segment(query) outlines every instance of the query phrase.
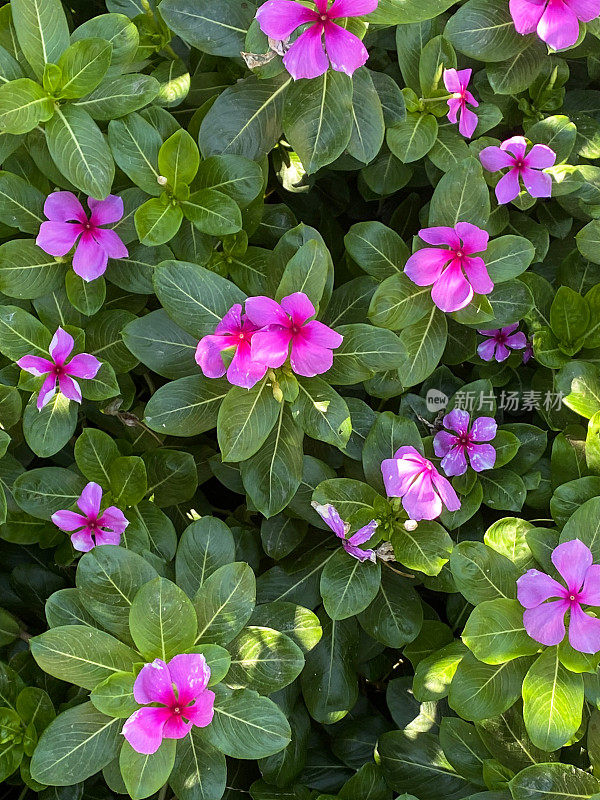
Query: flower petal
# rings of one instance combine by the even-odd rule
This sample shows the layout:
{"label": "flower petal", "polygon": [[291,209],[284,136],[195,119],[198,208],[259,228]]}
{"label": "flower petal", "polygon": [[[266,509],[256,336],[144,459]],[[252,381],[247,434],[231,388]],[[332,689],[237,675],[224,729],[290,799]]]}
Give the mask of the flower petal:
{"label": "flower petal", "polygon": [[489,235],[486,231],[471,223],[465,222],[458,222],[455,228],[456,232],[462,241],[462,245],[460,249],[468,255],[483,252],[487,249],[489,240]]}
{"label": "flower petal", "polygon": [[226,313],[217,325],[214,332],[215,335],[223,335],[227,334],[232,335],[239,335],[242,329],[242,305],[238,303],[232,306]]}
{"label": "flower petal", "polygon": [[328,526],[335,533],[338,538],[345,538],[345,537],[350,529],[350,525],[342,520],[336,508],[330,504],[324,504],[322,505],[315,502],[310,503],[314,509]]}
{"label": "flower petal", "polygon": [[463,269],[466,274],[467,278],[473,289],[477,294],[484,295],[489,293],[494,289],[494,284],[489,276],[486,266],[482,258],[478,257],[465,257],[462,262]]}
{"label": "flower petal", "polygon": [[199,342],[196,349],[195,358],[196,362],[200,367],[205,377],[214,378],[222,377],[225,373],[227,369],[220,353],[227,348],[235,346],[235,341],[232,335],[215,335],[211,334],[203,337]]}
{"label": "flower petal", "polygon": [[470,414],[465,410],[458,408],[454,409],[444,416],[443,423],[444,427],[457,433],[462,434],[466,434],[469,428]]}
{"label": "flower petal", "polygon": [[496,450],[491,444],[472,444],[467,447],[467,451],[472,469],[478,472],[493,468],[496,460]]}
{"label": "flower petal", "polygon": [[527,340],[525,334],[520,332],[507,337],[505,344],[512,349],[521,349],[525,347],[527,343]]}
{"label": "flower petal", "polygon": [[426,228],[419,230],[418,235],[422,240],[429,244],[436,245],[447,245],[450,249],[455,250],[460,249],[460,240],[455,229],[447,226],[437,226]]}
{"label": "flower petal", "polygon": [[512,167],[514,164],[514,157],[504,151],[500,147],[494,146],[488,146],[479,153],[480,160],[484,168],[492,172],[497,171],[506,167]]}
{"label": "flower petal", "polygon": [[467,469],[467,462],[465,456],[465,449],[464,445],[455,445],[444,457],[441,461],[440,465],[444,471],[448,476],[454,476],[463,475]]}
{"label": "flower petal", "polygon": [[92,212],[89,221],[93,227],[104,225],[113,224],[121,220],[124,214],[124,204],[122,198],[116,195],[110,194],[103,200],[97,200],[88,196],[88,206]]}
{"label": "flower petal", "polygon": [[467,138],[471,138],[473,135],[478,123],[478,118],[476,114],[465,106],[463,106],[460,116],[459,125],[459,133]]}
{"label": "flower petal", "polygon": [[334,349],[340,346],[343,341],[343,336],[325,324],[317,320],[311,320],[302,327],[301,334],[302,338],[309,340],[313,344],[328,348]]}
{"label": "flower petal", "polygon": [[38,398],[36,403],[38,410],[40,410],[47,405],[56,393],[56,383],[57,383],[55,374],[49,374],[45,379],[39,392]]}
{"label": "flower petal", "polygon": [[70,535],[71,542],[74,549],[80,552],[88,552],[95,547],[95,543],[90,531],[87,527]]}
{"label": "flower petal", "polygon": [[354,34],[342,27],[332,22],[326,22],[325,27],[325,41],[326,51],[333,69],[339,72],[343,72],[351,77],[354,72],[365,64],[369,57],[369,53],[361,40]]}
{"label": "flower petal", "polygon": [[331,349],[315,344],[307,337],[300,335],[293,338],[290,356],[290,362],[292,369],[296,374],[306,377],[312,377],[327,372],[331,367],[333,363],[333,353]]}
{"label": "flower petal", "polygon": [[459,92],[462,88],[461,83],[458,72],[455,68],[444,69],[443,78],[446,89],[450,92]]}
{"label": "flower petal", "polygon": [[542,144],[535,144],[525,158],[526,166],[538,169],[543,169],[553,166],[556,160],[556,154],[549,146]]}
{"label": "flower petal", "polygon": [[575,13],[566,5],[562,2],[548,2],[537,27],[538,36],[554,50],[561,50],[570,47],[575,44],[579,36],[579,21]]}
{"label": "flower petal", "polygon": [[547,646],[557,645],[564,639],[565,631],[564,616],[569,607],[569,603],[564,600],[556,600],[526,610],[523,615],[524,626],[529,636],[536,641]]}
{"label": "flower petal", "polygon": [[474,420],[471,429],[471,439],[476,442],[487,442],[492,440],[496,436],[497,430],[497,423],[494,418],[486,416],[481,416]]}
{"label": "flower petal", "polygon": [[76,274],[81,277],[84,281],[89,282],[101,276],[106,270],[108,260],[108,256],[103,247],[97,243],[90,231],[85,231],[82,235],[73,258],[73,269]]}
{"label": "flower petal", "polygon": [[591,654],[597,653],[600,649],[600,619],[593,617],[586,613],[581,609],[580,605],[577,604],[571,607],[568,635],[571,646],[579,652]]}
{"label": "flower petal", "polygon": [[58,327],[51,341],[49,348],[49,352],[55,363],[62,366],[72,351],[74,346],[74,338],[61,327]]}
{"label": "flower petal", "polygon": [[128,257],[128,250],[117,233],[111,229],[96,228],[92,233],[93,238],[97,243],[105,252],[108,257],[112,259],[119,259]]}
{"label": "flower petal", "polygon": [[118,508],[114,506],[110,506],[104,510],[98,520],[98,525],[103,528],[107,528],[118,534],[122,534],[129,524],[129,522],[122,511]]}
{"label": "flower petal", "polygon": [[127,719],[121,731],[131,746],[136,752],[146,754],[153,754],[159,749],[163,738],[163,729],[173,713],[167,708],[146,707],[139,709]]}
{"label": "flower petal", "polygon": [[353,557],[363,564],[366,561],[376,562],[376,554],[374,550],[370,549],[364,550],[357,546],[352,544],[348,540],[343,540],[342,545],[347,554]]}
{"label": "flower petal", "polygon": [[75,512],[68,510],[60,510],[51,515],[52,522],[61,530],[66,532],[70,532],[87,526],[87,518]]}
{"label": "flower petal", "polygon": [[121,534],[115,531],[105,531],[96,529],[94,535],[96,546],[102,546],[107,545],[116,546],[120,545]]}
{"label": "flower petal", "polygon": [[510,13],[514,22],[516,31],[521,34],[528,34],[533,32],[536,28],[544,10],[547,0],[510,0],[509,5]]}
{"label": "flower petal", "polygon": [[378,0],[335,0],[328,12],[328,16],[333,19],[336,18],[341,18],[362,16],[371,13],[377,8]]}
{"label": "flower petal", "polygon": [[418,521],[423,519],[430,520],[434,519],[440,515],[442,510],[442,503],[439,495],[434,491],[430,476],[426,473],[420,473],[404,495],[402,499],[402,504],[410,518]]}
{"label": "flower petal", "polygon": [[576,15],[581,22],[590,22],[600,16],[600,0],[562,0]]}
{"label": "flower petal", "polygon": [[458,437],[446,431],[440,431],[435,434],[433,441],[434,452],[437,457],[442,457],[448,454],[451,449],[458,444]]}
{"label": "flower petal", "polygon": [[20,368],[37,377],[47,374],[54,369],[54,363],[42,357],[27,355],[18,360],[16,363]]}
{"label": "flower petal", "polygon": [[134,699],[137,703],[144,704],[158,702],[164,705],[172,705],[177,699],[173,690],[170,671],[166,663],[162,660],[157,658],[153,662],[145,664],[139,673],[134,683],[133,690]]}
{"label": "flower petal", "polygon": [[499,204],[507,204],[516,198],[520,194],[519,176],[519,172],[518,168],[512,168],[501,178],[495,188],[496,197]]}
{"label": "flower petal", "polygon": [[550,197],[552,193],[552,180],[550,175],[533,169],[525,168],[521,172],[521,176],[526,189],[531,196],[536,198],[543,197]]}
{"label": "flower petal", "polygon": [[83,490],[77,502],[77,504],[81,511],[89,518],[91,517],[96,519],[98,515],[102,498],[102,489],[96,482],[89,482]]}
{"label": "flower petal", "polygon": [[517,580],[517,597],[522,606],[526,608],[534,608],[550,598],[559,598],[564,599],[566,588],[553,578],[545,573],[539,571],[535,569],[530,569]]}
{"label": "flower petal", "polygon": [[205,727],[211,723],[214,715],[214,709],[215,693],[207,689],[200,694],[192,705],[186,707],[183,713],[184,717],[188,718],[192,724],[198,727]]}
{"label": "flower petal", "polygon": [[83,224],[88,221],[87,215],[82,205],[76,196],[72,192],[66,191],[57,191],[48,195],[44,204],[44,213],[48,220],[56,222],[62,222],[75,221]]}
{"label": "flower petal", "polygon": [[291,333],[289,329],[273,325],[267,328],[254,334],[251,341],[251,356],[254,361],[275,368],[282,366],[287,359],[291,337]]}
{"label": "flower petal", "polygon": [[248,389],[254,386],[257,382],[263,378],[267,370],[267,366],[256,361],[252,358],[250,341],[244,341],[239,344],[227,370],[227,378],[230,383]]}
{"label": "flower petal", "polygon": [[591,551],[584,543],[577,539],[574,539],[559,545],[555,548],[551,556],[552,562],[565,581],[568,589],[572,593],[578,593],[582,587],[587,571],[592,564],[593,558]]}
{"label": "flower petal", "polygon": [[93,355],[85,353],[75,355],[65,367],[66,374],[74,376],[78,378],[86,379],[90,380],[96,377],[102,363]]}
{"label": "flower petal", "polygon": [[287,39],[297,28],[305,23],[318,20],[318,13],[293,0],[269,0],[259,7],[256,13],[256,18],[263,33],[272,38],[281,41]]}
{"label": "flower petal", "polygon": [[296,39],[283,57],[283,63],[294,80],[305,78],[309,79],[317,77],[325,73],[329,65],[329,61],[324,49],[322,41],[322,24],[314,24]]}
{"label": "flower petal", "polygon": [[506,140],[500,145],[501,149],[512,153],[515,158],[523,160],[527,146],[527,140],[522,136],[513,136]]}
{"label": "flower petal", "polygon": [[82,398],[81,390],[78,383],[68,375],[63,374],[58,377],[59,392],[68,399],[81,404]]}
{"label": "flower petal", "polygon": [[59,222],[50,221],[42,223],[35,243],[45,252],[54,256],[64,256],[72,249],[79,235],[83,232],[83,228],[79,223]]}
{"label": "flower petal", "polygon": [[460,509],[461,505],[460,499],[449,481],[438,473],[436,469],[432,473],[432,480],[435,487],[439,493],[442,501],[449,511],[456,511]]}
{"label": "flower petal", "polygon": [[464,276],[457,260],[445,269],[442,274],[436,281],[432,290],[432,300],[439,309],[445,312],[450,312],[458,310],[465,307],[471,300],[473,296],[473,289]]}
{"label": "flower petal", "polygon": [[409,257],[404,268],[404,272],[411,281],[420,286],[426,286],[434,284],[440,277],[445,266],[453,257],[452,251],[445,249],[422,248]]}
{"label": "flower petal", "polygon": [[203,655],[196,653],[184,654],[174,656],[168,663],[168,668],[172,681],[175,685],[177,693],[177,698],[180,704],[186,706],[201,694],[206,688],[210,679],[211,671]]}
{"label": "flower petal", "polygon": [[245,309],[247,317],[251,322],[260,327],[271,325],[279,325],[284,327],[289,325],[289,318],[279,303],[269,297],[263,296],[256,296],[247,298],[245,305]]}
{"label": "flower petal", "polygon": [[477,352],[480,357],[483,360],[488,362],[494,359],[495,352],[497,343],[494,339],[488,339],[483,342],[479,344],[477,348]]}
{"label": "flower petal", "polygon": [[281,306],[286,313],[290,316],[294,325],[303,325],[309,318],[314,316],[316,312],[312,303],[305,293],[301,292],[296,292],[281,299]]}
{"label": "flower petal", "polygon": [[368,524],[362,527],[351,536],[348,540],[349,544],[356,546],[366,543],[373,535],[378,526],[378,522],[375,520],[371,520]]}
{"label": "flower petal", "polygon": [[593,565],[587,570],[582,590],[579,595],[580,602],[585,605],[600,606],[600,565]]}

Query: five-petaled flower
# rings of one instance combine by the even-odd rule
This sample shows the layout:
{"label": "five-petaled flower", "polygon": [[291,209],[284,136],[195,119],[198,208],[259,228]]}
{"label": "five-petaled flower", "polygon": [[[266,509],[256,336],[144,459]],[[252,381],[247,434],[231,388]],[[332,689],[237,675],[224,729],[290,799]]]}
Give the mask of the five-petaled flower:
{"label": "five-petaled flower", "polygon": [[[458,70],[452,68],[444,70],[443,78],[446,89],[453,94],[448,100],[449,112],[447,116],[449,121],[454,124],[458,121],[460,133],[467,138],[471,138],[478,124],[478,117],[474,112],[467,108],[467,104],[476,107],[480,106],[467,87],[471,77],[472,69]],[[458,118],[459,111],[461,116]]]}
{"label": "five-petaled flower", "polygon": [[98,484],[91,482],[86,485],[77,501],[81,514],[70,510],[60,510],[54,513],[51,518],[55,525],[64,532],[72,532],[71,539],[74,548],[81,552],[87,552],[100,545],[119,545],[122,534],[129,524],[122,511],[113,505],[101,512],[102,490]]}
{"label": "five-petaled flower", "polygon": [[[222,377],[226,372],[228,380],[231,384],[250,389],[265,375],[267,366],[252,359],[251,350],[251,340],[258,328],[249,321],[240,304],[235,304],[225,315],[216,327],[214,334],[204,336],[198,343],[195,358],[203,373],[210,378]],[[221,354],[225,350],[233,350],[233,357],[227,368]]]}
{"label": "five-petaled flower", "polygon": [[293,372],[304,377],[313,377],[330,369],[333,363],[332,349],[339,347],[344,339],[341,335],[321,322],[311,318],[316,314],[315,309],[307,295],[301,292],[296,292],[281,299],[281,303],[264,296],[247,298],[245,306],[247,316],[252,323],[261,329],[254,333],[251,342],[252,359],[271,368],[281,367],[289,357]]}
{"label": "five-petaled flower", "polygon": [[593,557],[589,548],[581,540],[575,539],[556,546],[551,556],[552,561],[566,586],[546,574],[535,569],[529,570],[517,580],[517,598],[525,610],[523,617],[524,627],[531,638],[547,646],[559,645],[565,635],[565,613],[570,612],[568,636],[569,642],[574,649],[584,653],[592,654],[600,651],[600,620],[585,613],[580,606],[600,606],[600,565],[593,565]]}
{"label": "five-petaled flower", "polygon": [[[333,69],[351,75],[368,60],[368,52],[359,38],[333,21],[341,18],[356,17],[371,13],[377,8],[378,0],[337,0],[328,8],[328,0],[315,0],[317,8],[313,10],[293,0],[267,0],[257,11],[256,16],[261,30],[270,38],[280,41],[288,39],[295,30],[306,23],[311,24],[291,45],[283,58],[284,65],[294,79],[318,77],[326,72],[330,62]],[[325,49],[322,39],[324,33]]]}
{"label": "five-petaled flower", "polygon": [[68,358],[74,348],[74,338],[60,327],[56,330],[49,347],[49,353],[51,360],[38,356],[26,355],[16,362],[20,368],[37,377],[47,375],[40,390],[37,401],[37,407],[40,411],[52,398],[56,392],[57,382],[60,393],[70,400],[81,403],[82,397],[80,388],[74,378],[93,379],[100,369],[101,363],[96,357],[90,354],[77,354],[67,363]]}
{"label": "five-petaled flower", "polygon": [[42,223],[35,243],[48,254],[59,257],[66,255],[79,239],[73,258],[73,271],[84,280],[89,282],[99,277],[105,272],[109,258],[119,259],[128,257],[128,251],[115,230],[101,226],[117,223],[123,216],[124,211],[123,200],[115,195],[109,195],[105,200],[98,200],[88,197],[88,205],[91,211],[89,219],[81,203],[73,193],[66,191],[58,191],[50,194],[45,201],[44,212],[48,220]]}
{"label": "five-petaled flower", "polygon": [[460,500],[450,482],[440,474],[432,463],[411,446],[403,446],[396,451],[393,458],[384,460],[381,465],[383,480],[388,497],[401,497],[403,507],[412,520],[433,520],[441,514],[443,505],[450,511],[457,511],[461,506]]}
{"label": "five-petaled flower", "polygon": [[443,418],[443,423],[446,428],[456,432],[440,431],[435,435],[433,443],[435,455],[442,458],[441,465],[447,476],[455,476],[464,474],[467,470],[467,455],[471,466],[477,472],[493,468],[496,460],[496,452],[494,447],[488,443],[496,436],[497,424],[493,418],[485,416],[477,417],[469,429],[470,416],[467,411],[460,409],[454,409]]}
{"label": "five-petaled flower", "polygon": [[579,22],[589,22],[597,18],[600,14],[600,0],[510,0],[509,5],[511,15],[517,32],[521,34],[529,34],[537,30],[538,35],[552,50],[561,50],[572,46],[578,41],[580,31]]}
{"label": "five-petaled flower", "polygon": [[423,248],[416,251],[408,260],[405,266],[405,273],[414,283],[420,286],[433,285],[431,296],[436,306],[446,313],[464,308],[472,300],[474,292],[478,294],[487,294],[492,291],[494,285],[489,276],[483,259],[475,254],[484,252],[487,248],[489,237],[488,233],[471,223],[459,222],[453,227],[436,227],[421,229],[419,233],[420,238],[431,245],[443,245],[443,248]]}
{"label": "five-petaled flower", "polygon": [[340,540],[344,549],[347,553],[361,562],[368,561],[376,562],[376,554],[374,550],[370,549],[364,550],[359,547],[371,538],[378,525],[377,520],[372,520],[366,525],[362,527],[348,539],[347,536],[350,530],[350,524],[342,520],[338,512],[334,506],[330,504],[322,505],[312,501],[311,505]]}
{"label": "five-petaled flower", "polygon": [[163,739],[180,739],[186,736],[193,726],[206,727],[213,720],[215,694],[207,688],[211,672],[203,654],[181,654],[175,656],[167,663],[160,659],[145,664],[135,680],[133,691],[135,701],[144,706],[133,713],[125,722],[122,733],[135,751],[145,754],[154,754],[159,748]]}
{"label": "five-petaled flower", "polygon": [[479,154],[482,165],[488,170],[494,172],[508,167],[508,170],[498,182],[495,189],[495,193],[499,204],[509,203],[517,197],[521,191],[519,181],[521,179],[527,192],[534,198],[550,197],[552,192],[552,181],[550,175],[540,171],[554,165],[556,158],[556,154],[548,145],[536,144],[526,154],[527,140],[521,136],[515,136],[503,142],[500,146],[490,146],[483,149]]}
{"label": "five-petaled flower", "polygon": [[494,359],[498,362],[504,362],[510,355],[512,350],[518,350],[526,348],[527,344],[527,338],[523,332],[516,332],[520,323],[516,323],[499,329],[489,330],[478,330],[479,333],[489,338],[479,344],[477,348],[478,355],[485,361],[491,361]]}

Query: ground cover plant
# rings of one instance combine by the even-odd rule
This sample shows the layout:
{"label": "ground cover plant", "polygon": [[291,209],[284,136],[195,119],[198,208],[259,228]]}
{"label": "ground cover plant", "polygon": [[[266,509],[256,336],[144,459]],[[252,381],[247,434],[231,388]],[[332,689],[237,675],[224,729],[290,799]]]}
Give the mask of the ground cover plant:
{"label": "ground cover plant", "polygon": [[600,800],[600,0],[211,0],[12,0],[0,7],[0,797],[48,800],[143,800]]}

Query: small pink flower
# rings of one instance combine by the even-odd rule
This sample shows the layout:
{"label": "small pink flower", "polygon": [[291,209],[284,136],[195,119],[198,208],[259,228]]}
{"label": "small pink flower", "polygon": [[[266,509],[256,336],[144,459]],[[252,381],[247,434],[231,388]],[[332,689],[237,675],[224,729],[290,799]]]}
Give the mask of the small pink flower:
{"label": "small pink flower", "polygon": [[589,548],[576,538],[559,545],[553,551],[551,559],[566,586],[546,574],[535,569],[529,570],[517,580],[517,598],[525,610],[523,617],[524,627],[531,638],[547,646],[559,645],[565,635],[565,613],[570,610],[568,637],[570,645],[577,651],[590,654],[600,651],[600,619],[588,615],[582,610],[581,605],[600,606],[600,565],[593,565],[593,557]]}
{"label": "small pink flower", "polygon": [[478,333],[490,338],[478,345],[477,351],[482,360],[489,362],[494,359],[498,362],[504,362],[510,355],[510,351],[522,349],[526,347],[527,341],[525,334],[521,332],[515,333],[520,323],[516,323],[500,329],[490,330],[478,330]]}
{"label": "small pink flower", "polygon": [[440,249],[425,248],[417,250],[408,260],[405,266],[405,273],[413,282],[420,286],[433,285],[431,296],[436,306],[446,313],[464,308],[472,300],[474,292],[478,294],[487,294],[492,291],[494,285],[489,276],[483,259],[473,254],[484,252],[487,248],[489,236],[485,231],[470,223],[460,222],[454,227],[434,227],[419,230],[419,235],[422,240],[433,245],[446,245]]}
{"label": "small pink flower", "polygon": [[[227,371],[227,379],[231,384],[250,389],[266,374],[267,366],[252,359],[251,350],[251,341],[258,328],[249,321],[246,315],[242,314],[242,305],[235,304],[217,325],[214,334],[204,336],[198,344],[195,357],[197,362],[205,376],[212,378],[222,377]],[[234,349],[234,354],[228,368],[224,365],[221,352],[228,349]]]}
{"label": "small pink flower", "polygon": [[496,460],[496,451],[492,445],[480,443],[491,441],[496,436],[497,424],[493,418],[484,416],[476,418],[469,430],[470,415],[467,411],[460,409],[454,409],[444,417],[443,423],[446,428],[455,431],[457,436],[445,431],[439,431],[435,436],[433,442],[435,455],[442,458],[441,465],[447,476],[463,475],[467,470],[467,464],[466,455],[468,455],[471,467],[478,472],[493,468]]}
{"label": "small pink flower", "polygon": [[[125,722],[122,732],[136,753],[153,754],[159,749],[163,739],[183,739],[193,726],[206,727],[213,720],[215,693],[207,688],[211,673],[204,656],[200,654],[182,654],[175,656],[167,663],[159,659],[145,665],[136,678],[133,689],[135,702],[145,705],[133,713]],[[156,703],[160,705],[147,705]]]}
{"label": "small pink flower", "polygon": [[555,152],[547,146],[542,144],[535,144],[526,155],[527,141],[523,136],[515,136],[503,142],[500,146],[490,146],[482,150],[479,155],[482,165],[488,170],[494,172],[509,166],[508,172],[501,178],[496,186],[495,191],[498,203],[503,204],[510,202],[516,198],[520,192],[519,178],[521,178],[527,192],[533,197],[550,197],[552,190],[552,181],[550,175],[540,171],[554,165],[556,158]]}
{"label": "small pink flower", "polygon": [[[379,0],[337,0],[327,9],[328,0],[316,0],[317,11],[291,0],[267,0],[257,11],[256,18],[262,31],[271,38],[280,41],[287,40],[297,28],[306,23],[311,23],[289,48],[283,59],[285,67],[294,79],[318,77],[326,72],[330,62],[333,69],[351,75],[368,60],[368,53],[362,41],[343,27],[334,23],[333,19],[362,16],[375,10]],[[324,33],[325,49],[322,39]]]}
{"label": "small pink flower", "polygon": [[88,197],[88,205],[92,213],[89,219],[81,203],[73,193],[66,191],[58,191],[50,194],[45,201],[44,212],[49,221],[42,222],[36,243],[41,249],[54,256],[65,256],[80,238],[73,259],[73,268],[76,274],[88,282],[97,278],[105,272],[109,258],[120,259],[128,256],[127,249],[115,231],[100,226],[116,223],[124,216],[123,200],[114,194],[101,201]]}
{"label": "small pink flower", "polygon": [[410,518],[417,521],[434,519],[440,515],[444,504],[449,511],[456,511],[462,506],[454,489],[448,480],[439,474],[432,462],[424,457],[412,446],[402,446],[395,452],[394,458],[384,460],[381,465],[383,479],[388,497],[401,497],[403,506]]}
{"label": "small pink flower", "polygon": [[452,97],[448,99],[449,112],[447,116],[449,121],[454,124],[457,122],[457,116],[460,110],[459,131],[466,138],[471,138],[478,124],[477,114],[467,108],[467,104],[475,107],[479,105],[467,87],[471,77],[472,69],[458,70],[452,68],[444,70],[443,79],[447,90],[453,93]]}
{"label": "small pink flower", "polygon": [[52,360],[41,357],[29,355],[23,357],[16,362],[19,367],[37,377],[47,375],[38,394],[37,407],[40,411],[49,402],[56,392],[56,385],[58,381],[59,392],[70,400],[80,403],[82,399],[80,387],[73,377],[85,379],[94,379],[102,363],[94,356],[86,353],[76,355],[67,363],[68,358],[74,347],[74,338],[60,327],[56,330],[49,347],[49,354]]}
{"label": "small pink flower", "polygon": [[281,304],[267,297],[261,296],[249,298],[246,302],[246,313],[251,322],[262,329],[253,334],[251,345],[251,352],[253,360],[272,368],[282,367],[289,355],[292,369],[297,374],[308,377],[327,372],[333,364],[333,356],[332,349],[336,348],[343,342],[343,337],[332,329],[317,320],[308,320],[316,314],[313,304],[303,292],[296,292],[282,299]]}
{"label": "small pink flower", "polygon": [[71,536],[73,546],[77,551],[88,552],[98,545],[119,545],[122,534],[129,524],[122,511],[115,506],[111,506],[100,512],[102,497],[102,489],[98,484],[91,482],[86,485],[76,504],[83,514],[68,510],[60,510],[54,513],[51,518],[55,525],[63,531],[68,532],[74,531]]}
{"label": "small pink flower", "polygon": [[529,34],[536,30],[539,37],[554,50],[560,50],[570,47],[576,43],[580,32],[579,21],[589,22],[597,18],[600,14],[600,0],[510,0],[509,5],[511,15],[517,32],[521,34]]}
{"label": "small pink flower", "polygon": [[338,512],[333,505],[329,504],[321,505],[313,501],[311,505],[341,541],[343,548],[347,553],[361,562],[368,561],[376,562],[376,553],[373,549],[363,550],[358,546],[368,541],[372,536],[378,525],[377,521],[372,520],[365,526],[361,528],[348,539],[347,535],[350,530],[350,524],[342,520]]}

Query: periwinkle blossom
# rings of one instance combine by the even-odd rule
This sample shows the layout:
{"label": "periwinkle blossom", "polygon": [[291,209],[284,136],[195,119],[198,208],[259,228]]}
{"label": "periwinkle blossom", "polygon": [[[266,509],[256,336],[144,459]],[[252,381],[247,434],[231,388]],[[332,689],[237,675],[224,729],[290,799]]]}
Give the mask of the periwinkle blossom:
{"label": "periwinkle blossom", "polygon": [[[218,324],[213,334],[205,336],[199,341],[196,351],[195,358],[205,376],[211,378],[221,377],[227,373],[227,379],[231,384],[250,389],[266,374],[267,366],[252,359],[251,350],[251,340],[258,328],[250,322],[242,310],[241,304],[234,304]],[[230,349],[234,353],[228,367],[223,363],[222,352]]]}
{"label": "periwinkle blossom", "polygon": [[478,330],[478,333],[490,338],[488,338],[477,346],[477,354],[485,361],[489,362],[495,359],[499,363],[505,361],[510,355],[512,350],[518,350],[526,348],[527,344],[527,338],[523,332],[516,332],[519,326],[519,322],[499,329],[489,330]]}
{"label": "periwinkle blossom", "polygon": [[384,460],[381,465],[383,480],[388,497],[401,497],[403,507],[412,520],[432,520],[440,515],[444,504],[449,511],[457,511],[461,506],[460,500],[450,482],[438,472],[433,463],[424,457],[413,446],[403,446],[396,451],[393,458]]}
{"label": "periwinkle blossom", "polygon": [[262,31],[273,40],[283,41],[288,39],[295,30],[306,23],[310,23],[306,30],[293,42],[283,57],[283,63],[294,80],[318,77],[326,72],[330,64],[333,69],[351,75],[368,61],[368,52],[360,39],[340,25],[336,24],[334,20],[368,14],[376,9],[379,0],[336,0],[328,9],[328,0],[315,0],[317,8],[313,10],[293,0],[267,0],[257,11],[256,18]]}
{"label": "periwinkle blossom", "polygon": [[122,535],[129,523],[121,510],[114,506],[109,506],[101,512],[102,494],[102,489],[97,483],[91,482],[86,485],[77,501],[77,505],[82,513],[78,513],[70,510],[60,510],[54,513],[51,518],[54,524],[62,531],[71,533],[71,541],[75,549],[81,552],[87,552],[100,545],[119,545]]}
{"label": "periwinkle blossom", "polygon": [[128,251],[115,230],[101,226],[117,223],[124,215],[123,199],[115,195],[109,195],[105,200],[99,200],[89,197],[87,201],[91,214],[89,218],[81,203],[73,193],[66,191],[60,191],[49,194],[44,205],[44,212],[48,220],[42,223],[35,243],[48,254],[59,257],[65,256],[78,242],[73,258],[73,271],[87,283],[99,277],[106,271],[109,258],[119,259],[128,257]]}
{"label": "periwinkle blossom", "polygon": [[315,316],[316,310],[307,295],[301,292],[296,292],[283,298],[280,304],[270,298],[262,296],[248,298],[245,305],[246,313],[250,321],[260,329],[253,334],[251,344],[252,360],[271,368],[281,367],[286,361],[289,355],[291,367],[294,373],[307,377],[313,377],[329,370],[333,363],[333,349],[338,348],[344,339],[341,335],[321,322],[311,318]]}
{"label": "periwinkle blossom", "polygon": [[370,549],[364,550],[359,547],[371,538],[378,525],[377,520],[372,520],[366,525],[362,527],[348,539],[347,536],[350,530],[350,524],[342,520],[336,508],[330,504],[326,504],[322,505],[312,501],[311,505],[340,540],[345,551],[351,556],[361,562],[367,561],[376,562],[376,554],[374,550]]}
{"label": "periwinkle blossom", "polygon": [[193,727],[206,727],[213,720],[215,693],[207,688],[211,673],[204,656],[200,654],[181,654],[175,656],[167,663],[159,658],[143,666],[134,683],[133,694],[136,702],[144,706],[128,717],[121,732],[136,752],[146,754],[156,753],[164,739],[183,739]]}
{"label": "periwinkle blossom", "polygon": [[552,562],[563,580],[564,585],[545,573],[532,568],[517,580],[517,597],[522,606],[526,609],[523,615],[523,624],[529,636],[536,641],[547,646],[559,645],[565,635],[565,614],[569,612],[568,640],[574,650],[592,655],[600,650],[600,620],[585,613],[581,606],[600,606],[600,565],[594,565],[591,551],[582,541],[575,539],[556,546],[551,556]]}
{"label": "periwinkle blossom", "polygon": [[553,50],[562,50],[575,44],[579,37],[580,29],[579,22],[589,22],[597,18],[600,14],[600,0],[510,0],[509,5],[510,12],[517,32],[523,35],[537,31],[537,35]]}
{"label": "periwinkle blossom", "polygon": [[493,468],[496,460],[496,450],[489,442],[495,437],[497,430],[497,422],[491,417],[483,416],[476,418],[470,427],[470,416],[468,412],[462,409],[454,409],[443,417],[443,424],[447,430],[438,432],[434,437],[433,444],[435,455],[441,458],[441,466],[447,476],[455,476],[464,474],[467,470],[467,456],[472,469],[478,472]]}
{"label": "periwinkle blossom", "polygon": [[449,109],[447,117],[450,122],[454,124],[458,122],[459,132],[467,138],[471,138],[478,124],[478,117],[474,112],[467,108],[467,104],[476,107],[480,106],[467,87],[472,73],[472,69],[457,70],[453,68],[444,70],[443,78],[446,89],[453,94],[447,101]]}
{"label": "periwinkle blossom", "polygon": [[39,411],[55,396],[57,384],[61,394],[70,400],[81,403],[82,397],[81,390],[77,381],[73,378],[94,379],[102,364],[94,355],[84,353],[75,355],[71,360],[67,361],[74,347],[74,338],[59,326],[52,339],[49,348],[50,359],[31,355],[24,356],[16,362],[20,368],[37,377],[46,375],[37,399],[37,407]]}
{"label": "periwinkle blossom", "polygon": [[454,228],[444,226],[421,229],[418,234],[422,240],[434,246],[443,245],[439,248],[423,248],[416,251],[408,260],[404,269],[406,275],[416,284],[420,286],[433,285],[431,297],[436,306],[446,313],[464,308],[472,299],[474,294],[487,294],[492,291],[494,285],[490,278],[483,257],[474,254],[486,252],[489,236],[487,232],[470,223],[458,222]]}
{"label": "periwinkle blossom", "polygon": [[492,173],[508,167],[508,170],[497,183],[495,193],[499,204],[506,204],[515,199],[520,193],[520,178],[528,194],[535,198],[541,198],[550,197],[552,192],[552,178],[541,170],[553,166],[556,160],[556,154],[549,146],[542,144],[535,144],[526,154],[527,140],[521,136],[515,136],[506,140],[499,146],[490,146],[483,149],[479,155],[482,165]]}

